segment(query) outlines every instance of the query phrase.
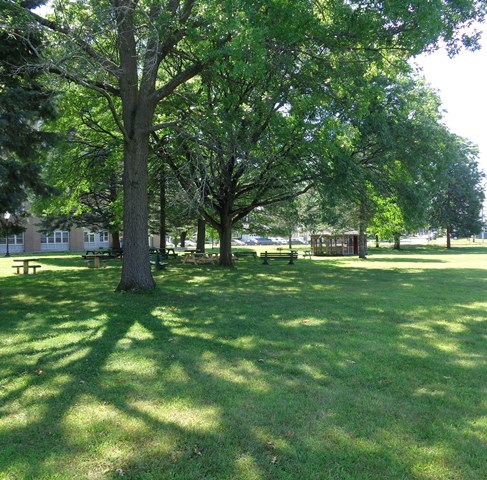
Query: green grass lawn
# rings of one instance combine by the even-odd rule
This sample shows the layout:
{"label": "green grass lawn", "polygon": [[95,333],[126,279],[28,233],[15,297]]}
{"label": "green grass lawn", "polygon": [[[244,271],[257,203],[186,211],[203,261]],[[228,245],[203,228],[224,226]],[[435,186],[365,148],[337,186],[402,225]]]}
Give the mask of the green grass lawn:
{"label": "green grass lawn", "polygon": [[277,479],[300,480],[351,479],[485,480],[487,471],[487,245],[461,245],[449,252],[436,246],[408,248],[400,252],[371,249],[369,259],[299,259],[293,267],[280,260],[264,267],[260,261],[240,260],[236,269],[226,270],[216,266],[193,266],[170,262],[169,270],[156,273],[157,291],[146,294],[115,294],[121,267],[117,259],[101,270],[87,269],[78,255],[41,255],[38,275],[12,275],[12,259],[0,258],[0,479],[135,479],[224,480]]}

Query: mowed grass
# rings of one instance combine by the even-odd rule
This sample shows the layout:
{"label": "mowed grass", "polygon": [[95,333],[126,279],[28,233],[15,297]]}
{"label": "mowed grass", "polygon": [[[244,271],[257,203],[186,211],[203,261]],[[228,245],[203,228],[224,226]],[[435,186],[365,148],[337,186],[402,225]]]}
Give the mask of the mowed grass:
{"label": "mowed grass", "polygon": [[190,266],[172,262],[167,271],[156,273],[157,291],[144,294],[113,294],[120,274],[120,264],[113,260],[105,270],[87,269],[77,255],[41,255],[38,275],[12,275],[11,259],[0,258],[0,479],[177,479],[182,480],[321,479],[430,479],[479,480],[487,477],[487,246],[460,245],[450,252],[438,247],[410,247],[400,252],[371,249],[369,259],[299,259],[293,267],[280,260],[264,267],[260,261],[240,260],[235,269],[227,270],[214,266]]}

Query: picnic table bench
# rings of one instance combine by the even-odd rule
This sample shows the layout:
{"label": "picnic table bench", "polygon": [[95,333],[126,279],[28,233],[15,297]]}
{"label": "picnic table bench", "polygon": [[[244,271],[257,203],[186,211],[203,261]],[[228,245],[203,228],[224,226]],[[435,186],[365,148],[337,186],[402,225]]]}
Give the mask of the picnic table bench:
{"label": "picnic table bench", "polygon": [[257,257],[257,253],[254,251],[234,251],[233,254],[236,259],[243,258],[248,258],[252,257],[255,260]]}
{"label": "picnic table bench", "polygon": [[[165,269],[168,264],[167,262],[161,262],[161,259],[167,259],[167,254],[165,253],[161,253],[158,251],[153,251],[151,252],[150,253],[150,264],[155,266],[156,271],[157,270],[165,270]],[[150,249],[153,250],[155,249]]]}
{"label": "picnic table bench", "polygon": [[35,274],[38,268],[41,268],[41,265],[33,265],[29,263],[32,262],[36,262],[39,260],[36,258],[19,258],[12,261],[17,262],[21,262],[21,265],[13,265],[12,268],[15,268],[17,274],[20,274],[22,269],[22,274],[29,274],[29,270],[32,270],[32,273]]}
{"label": "picnic table bench", "polygon": [[85,255],[81,255],[81,256],[85,262],[86,266],[89,266],[92,261],[93,263],[94,268],[101,268],[102,257],[104,262],[110,258],[107,254],[103,253],[99,254],[100,253],[91,254],[92,251],[88,251]]}
{"label": "picnic table bench", "polygon": [[303,253],[303,258],[309,257],[311,260],[312,255],[311,250],[305,250]]}
{"label": "picnic table bench", "polygon": [[98,248],[95,248],[87,250],[85,252],[86,255],[107,255],[111,254],[111,249],[102,247]]}
{"label": "picnic table bench", "polygon": [[81,256],[94,256],[94,255],[106,258],[119,258],[121,255],[121,249],[108,249],[103,248],[99,249],[96,249],[86,250],[84,255]]}
{"label": "picnic table bench", "polygon": [[84,255],[80,255],[85,261],[85,262],[88,267],[92,260],[95,268],[101,268],[101,262],[109,259],[118,258],[122,258],[123,253],[123,249],[119,248],[101,248],[97,249],[86,250]]}
{"label": "picnic table bench", "polygon": [[217,253],[211,254],[213,253],[199,253],[197,252],[193,253],[187,252],[182,258],[182,263],[203,264],[218,264],[219,260],[219,256]]}
{"label": "picnic table bench", "polygon": [[279,252],[269,252],[265,251],[263,255],[261,253],[261,258],[263,258],[263,265],[269,265],[268,260],[289,260],[287,264],[294,264],[294,260],[298,259],[298,255],[297,251],[291,250],[286,252],[281,251]]}

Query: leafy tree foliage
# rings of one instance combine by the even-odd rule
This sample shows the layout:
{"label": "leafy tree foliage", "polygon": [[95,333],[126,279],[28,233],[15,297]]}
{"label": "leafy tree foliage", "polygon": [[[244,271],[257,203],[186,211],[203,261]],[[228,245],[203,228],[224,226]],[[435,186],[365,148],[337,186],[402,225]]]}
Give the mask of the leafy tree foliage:
{"label": "leafy tree foliage", "polygon": [[[357,111],[348,110],[351,129],[348,142],[343,149],[342,156],[347,162],[345,186],[341,192],[344,201],[354,202],[357,207],[360,242],[359,256],[365,259],[366,245],[366,230],[373,217],[377,214],[375,227],[384,230],[383,221],[387,217],[391,220],[401,218],[404,224],[419,226],[424,219],[425,203],[428,182],[431,178],[431,166],[441,161],[438,147],[444,128],[441,124],[440,103],[437,95],[423,82],[408,75],[392,73],[389,77],[381,73],[371,80],[372,88],[366,90],[362,89],[359,97],[363,107]],[[398,247],[399,232],[395,231],[396,247]],[[384,209],[387,205],[387,216]]]}
{"label": "leafy tree foliage", "polygon": [[92,92],[73,86],[61,93],[62,97],[59,107],[64,113],[53,126],[62,136],[63,141],[59,142],[56,149],[51,152],[45,163],[44,174],[48,183],[56,188],[56,195],[35,204],[35,210],[46,218],[43,226],[45,230],[53,230],[59,228],[69,228],[73,225],[111,232],[114,247],[119,246],[119,234],[122,222],[122,138],[110,113]]}
{"label": "leafy tree foliage", "polygon": [[482,182],[485,175],[480,171],[476,160],[478,153],[476,148],[463,138],[450,134],[445,142],[443,152],[444,156],[442,164],[438,165],[433,186],[431,203],[430,216],[431,226],[438,228],[445,228],[447,233],[447,248],[451,248],[451,233],[455,231],[464,236],[477,234],[481,231],[482,227],[480,214],[484,197]]}
{"label": "leafy tree foliage", "polygon": [[220,260],[222,265],[231,265],[231,233],[233,224],[257,208],[290,198],[307,189],[318,171],[317,161],[320,156],[319,148],[320,144],[314,132],[321,127],[306,122],[307,118],[299,111],[297,95],[292,89],[293,83],[282,79],[293,76],[295,61],[290,55],[286,60],[281,51],[268,49],[262,51],[264,75],[251,69],[242,70],[242,64],[225,65],[204,76],[200,88],[187,94],[193,98],[194,115],[188,118],[181,127],[176,129],[163,154],[190,200],[194,201],[206,221],[220,232]]}

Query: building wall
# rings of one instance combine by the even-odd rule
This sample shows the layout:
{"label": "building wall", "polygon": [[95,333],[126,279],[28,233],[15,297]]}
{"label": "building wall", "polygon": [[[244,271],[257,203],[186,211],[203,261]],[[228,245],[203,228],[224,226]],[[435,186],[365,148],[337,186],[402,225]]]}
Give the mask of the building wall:
{"label": "building wall", "polygon": [[[38,230],[40,221],[37,217],[29,217],[25,225],[26,229],[23,235],[24,242],[23,245],[9,245],[9,249],[11,253],[31,252],[42,252],[73,251],[83,251],[90,248],[108,247],[110,242],[101,242],[99,241],[85,245],[84,238],[84,229],[73,227],[69,232],[67,244],[63,239],[67,236],[57,232],[56,237],[62,240],[61,242],[42,242],[43,236]],[[0,254],[5,250],[5,245],[0,245]],[[96,234],[97,240],[100,236]]]}
{"label": "building wall", "polygon": [[26,230],[24,233],[24,251],[29,252],[36,252],[41,250],[40,246],[41,240],[41,235],[37,228],[36,224],[39,223],[39,219],[37,218],[30,217],[26,225]]}
{"label": "building wall", "polygon": [[83,229],[79,228],[73,228],[70,230],[69,245],[69,250],[74,251],[80,251],[85,250],[83,236]]}

